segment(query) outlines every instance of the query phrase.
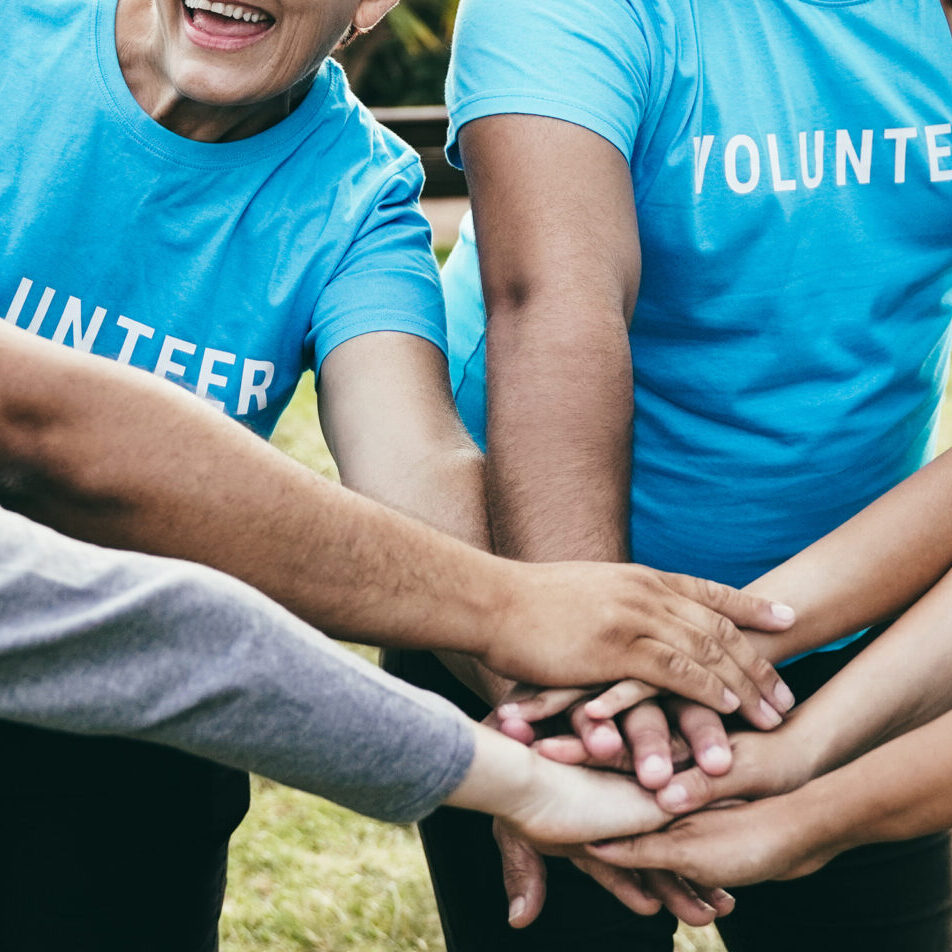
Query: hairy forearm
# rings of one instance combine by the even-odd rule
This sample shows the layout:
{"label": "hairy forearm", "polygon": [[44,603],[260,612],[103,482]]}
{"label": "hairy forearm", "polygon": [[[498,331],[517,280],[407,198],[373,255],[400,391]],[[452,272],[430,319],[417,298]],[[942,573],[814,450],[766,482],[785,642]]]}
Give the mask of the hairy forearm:
{"label": "hairy forearm", "polygon": [[[627,521],[630,474],[632,373],[623,319],[609,313],[600,331],[593,331],[588,320],[581,330],[577,312],[569,305],[541,299],[530,299],[523,307],[500,305],[491,313],[488,335],[488,488],[495,543],[499,552],[528,561],[575,559],[624,562],[627,558]],[[569,383],[553,369],[570,366],[579,353],[598,370],[584,381]]]}
{"label": "hairy forearm", "polygon": [[0,717],[72,733],[124,736],[164,744],[277,779],[380,818],[410,821],[433,809],[463,779],[472,758],[472,729],[459,712],[444,701],[393,679],[318,633],[252,589],[224,575],[190,563],[101,548],[68,539],[19,516],[0,509]]}
{"label": "hairy forearm", "polygon": [[952,481],[952,454],[946,453],[892,490],[843,525],[748,586],[750,593],[772,597],[796,608],[797,624],[781,635],[751,635],[758,651],[772,662],[780,661],[896,615],[925,591],[952,565],[952,508],[947,504]]}
{"label": "hairy forearm", "polygon": [[[362,463],[354,459],[360,452],[339,452],[342,481],[351,488],[410,515],[480,550],[489,550],[491,546],[485,498],[483,457],[468,440],[459,446],[451,433],[441,441],[445,451],[428,454],[414,465],[407,466],[405,459],[381,465],[379,459]],[[513,682],[493,672],[471,655],[453,651],[437,650],[436,655],[454,676],[493,706],[511,690]]]}
{"label": "hairy forearm", "polygon": [[0,466],[8,504],[71,535],[95,542],[203,562],[249,582],[309,622],[340,638],[413,647],[446,646],[465,651],[480,651],[488,605],[504,600],[506,581],[492,558],[318,477],[274,451],[256,437],[173,386],[99,358],[80,355],[13,330],[0,327]]}

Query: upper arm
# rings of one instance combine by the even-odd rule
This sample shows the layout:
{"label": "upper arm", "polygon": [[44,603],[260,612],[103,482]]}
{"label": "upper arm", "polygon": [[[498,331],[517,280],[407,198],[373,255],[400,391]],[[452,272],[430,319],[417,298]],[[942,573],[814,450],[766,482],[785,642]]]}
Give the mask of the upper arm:
{"label": "upper arm", "polygon": [[461,151],[471,191],[484,294],[490,319],[499,309],[520,309],[530,301],[545,302],[561,310],[570,308],[580,321],[608,315],[627,323],[633,310],[640,276],[640,253],[631,177],[627,160],[607,139],[578,125],[545,117],[503,114],[479,119],[464,126],[460,134]]}

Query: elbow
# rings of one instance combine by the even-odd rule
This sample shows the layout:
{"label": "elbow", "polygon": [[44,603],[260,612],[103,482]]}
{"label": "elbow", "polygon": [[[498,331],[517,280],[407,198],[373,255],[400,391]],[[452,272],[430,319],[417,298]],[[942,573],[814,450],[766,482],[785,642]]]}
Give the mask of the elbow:
{"label": "elbow", "polygon": [[0,505],[30,514],[36,514],[48,508],[51,503],[69,498],[91,500],[102,495],[96,484],[95,471],[83,466],[81,453],[76,444],[81,441],[82,435],[72,412],[64,409],[61,402],[51,403],[27,387],[19,392],[0,396]]}

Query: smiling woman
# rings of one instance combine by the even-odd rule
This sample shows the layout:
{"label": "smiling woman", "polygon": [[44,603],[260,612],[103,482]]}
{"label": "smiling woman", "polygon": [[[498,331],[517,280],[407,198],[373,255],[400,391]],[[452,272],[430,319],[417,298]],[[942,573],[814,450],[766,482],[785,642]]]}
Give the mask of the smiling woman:
{"label": "smiling woman", "polygon": [[140,106],[162,125],[190,138],[206,141],[224,141],[256,134],[278,122],[301,102],[323,61],[350,29],[369,31],[397,0],[328,0],[319,4],[303,0],[270,0],[266,6],[190,0],[119,0],[116,22],[116,41],[125,80]]}
{"label": "smiling woman", "polygon": [[[351,93],[340,67],[326,57],[346,33],[371,28],[396,0],[262,0],[253,4],[180,0],[24,0],[10,6],[0,41],[0,212],[0,319],[17,328],[139,367],[180,384],[267,437],[305,369],[322,381],[322,411],[348,404],[353,375],[338,373],[334,387],[325,382],[344,342],[350,355],[363,354],[367,338],[386,336],[388,365],[407,359],[416,368],[413,391],[436,395],[439,440],[452,437],[454,460],[462,458],[445,372],[443,307],[428,226],[417,204],[423,176],[414,152],[380,126]],[[0,751],[10,778],[0,797],[0,813],[29,834],[29,849],[0,867],[0,945],[8,952],[60,950],[87,952],[209,952],[216,947],[228,838],[247,806],[247,776],[173,751],[105,738],[75,737],[0,721]],[[412,408],[421,399],[393,392],[387,402]],[[367,375],[379,378],[373,360],[359,358]],[[164,450],[189,458],[185,440]]]}

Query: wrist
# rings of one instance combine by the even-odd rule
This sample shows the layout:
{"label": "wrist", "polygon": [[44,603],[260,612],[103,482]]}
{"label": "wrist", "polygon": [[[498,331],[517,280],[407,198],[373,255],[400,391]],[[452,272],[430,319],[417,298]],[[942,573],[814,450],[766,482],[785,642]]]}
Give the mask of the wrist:
{"label": "wrist", "polygon": [[[864,821],[849,806],[849,800],[843,798],[830,777],[821,777],[798,789],[777,799],[775,804],[782,809],[787,820],[786,837],[790,850],[788,876],[802,875],[819,868],[836,855],[863,842],[863,838],[857,833]],[[768,800],[765,804],[774,803]]]}
{"label": "wrist", "polygon": [[470,767],[461,783],[446,800],[447,805],[478,811],[508,819],[523,813],[532,801],[535,773],[532,753],[528,748],[481,724],[473,724],[474,736],[474,754]]}

